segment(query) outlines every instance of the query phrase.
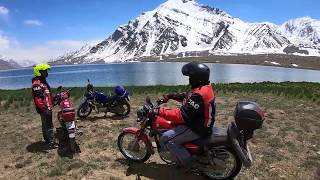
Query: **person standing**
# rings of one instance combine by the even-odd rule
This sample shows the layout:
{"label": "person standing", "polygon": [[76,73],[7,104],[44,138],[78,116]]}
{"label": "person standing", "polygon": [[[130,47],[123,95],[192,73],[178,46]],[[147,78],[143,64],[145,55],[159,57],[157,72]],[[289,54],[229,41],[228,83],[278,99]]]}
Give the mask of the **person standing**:
{"label": "person standing", "polygon": [[57,148],[57,143],[56,145],[55,141],[52,118],[53,98],[50,87],[46,79],[48,76],[48,70],[50,70],[50,65],[46,64],[37,64],[34,68],[34,76],[35,76],[32,80],[32,91],[33,101],[35,105],[36,111],[40,114],[42,125],[42,131],[43,137],[45,141],[49,146],[51,148]]}

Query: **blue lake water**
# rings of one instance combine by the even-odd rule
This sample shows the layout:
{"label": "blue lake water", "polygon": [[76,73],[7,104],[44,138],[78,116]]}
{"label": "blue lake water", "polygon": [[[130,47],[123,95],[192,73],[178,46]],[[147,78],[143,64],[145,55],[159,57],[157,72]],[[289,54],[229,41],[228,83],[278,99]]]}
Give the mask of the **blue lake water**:
{"label": "blue lake water", "polygon": [[[83,65],[53,66],[49,73],[48,82],[52,87],[56,87],[60,85],[68,87],[73,86],[82,87],[86,85],[86,80],[90,79],[95,86],[112,86],[120,84],[125,85],[157,85],[161,84],[166,85],[179,85],[188,83],[188,78],[181,74],[181,67],[186,63],[131,63],[127,64],[105,64]],[[320,71],[314,70],[299,69],[264,66],[249,65],[229,64],[206,64],[210,67],[211,71],[210,81],[216,83],[249,82],[256,82],[269,81],[276,82],[291,81],[298,82],[302,81],[313,82],[320,82]],[[29,88],[31,85],[31,80],[33,76],[33,68],[26,68],[24,69],[10,70],[0,71],[0,89],[12,89]]]}

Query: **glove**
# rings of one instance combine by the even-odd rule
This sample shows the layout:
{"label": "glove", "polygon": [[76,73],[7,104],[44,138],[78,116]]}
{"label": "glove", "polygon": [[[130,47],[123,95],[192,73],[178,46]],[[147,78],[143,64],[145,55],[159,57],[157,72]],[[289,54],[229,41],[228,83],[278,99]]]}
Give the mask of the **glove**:
{"label": "glove", "polygon": [[147,115],[149,118],[153,118],[157,115],[159,114],[159,108],[151,108],[147,114]]}

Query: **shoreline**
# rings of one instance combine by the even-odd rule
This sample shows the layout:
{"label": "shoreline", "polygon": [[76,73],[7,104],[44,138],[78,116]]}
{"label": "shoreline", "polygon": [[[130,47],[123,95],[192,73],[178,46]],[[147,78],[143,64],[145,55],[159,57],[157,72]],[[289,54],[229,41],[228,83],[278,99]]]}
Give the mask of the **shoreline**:
{"label": "shoreline", "polygon": [[[179,57],[171,55],[164,56],[164,54],[161,58],[157,57],[145,57],[128,60],[123,62],[119,62],[101,63],[101,61],[97,62],[93,62],[88,64],[52,64],[52,66],[86,65],[107,64],[126,64],[146,62],[155,63],[166,63],[170,62],[175,63],[181,63],[185,62],[196,61],[204,63],[219,64],[236,64],[251,65],[268,66],[288,68],[301,69],[320,70],[320,57],[314,56],[298,56],[294,55],[274,54],[261,54],[257,55],[231,55],[227,56],[223,55],[214,55],[194,57]],[[32,68],[33,67],[23,67],[19,68],[11,69],[6,69],[0,70],[0,72],[16,70]]]}
{"label": "shoreline", "polygon": [[320,57],[314,56],[297,56],[293,55],[273,54],[262,54],[258,55],[235,55],[231,56],[215,55],[195,57],[165,57],[161,60],[157,60],[149,58],[144,58],[136,59],[142,62],[185,62],[196,61],[204,63],[223,64],[234,64],[255,65],[266,66],[281,67],[288,68],[301,69],[320,70]]}

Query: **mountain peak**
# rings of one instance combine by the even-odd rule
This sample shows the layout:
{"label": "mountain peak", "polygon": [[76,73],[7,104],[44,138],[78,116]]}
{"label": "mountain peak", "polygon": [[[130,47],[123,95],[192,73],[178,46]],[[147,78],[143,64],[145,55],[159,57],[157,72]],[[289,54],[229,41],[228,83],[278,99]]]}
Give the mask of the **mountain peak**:
{"label": "mountain peak", "polygon": [[182,3],[195,2],[195,0],[168,0],[164,3]]}
{"label": "mountain peak", "polygon": [[165,2],[158,7],[157,10],[164,8],[173,9],[184,9],[189,8],[193,6],[198,6],[198,3],[193,0],[169,0]]}

